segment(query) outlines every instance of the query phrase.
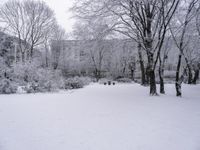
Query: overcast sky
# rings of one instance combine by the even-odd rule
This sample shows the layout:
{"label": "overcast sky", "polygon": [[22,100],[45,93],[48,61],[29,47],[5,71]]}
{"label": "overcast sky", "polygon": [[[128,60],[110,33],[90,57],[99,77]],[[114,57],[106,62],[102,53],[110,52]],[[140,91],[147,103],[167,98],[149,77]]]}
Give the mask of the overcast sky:
{"label": "overcast sky", "polygon": [[73,4],[73,0],[43,0],[55,11],[57,19],[59,24],[65,28],[67,32],[73,31],[72,30],[73,22],[71,18],[72,16],[71,11],[70,13],[69,9],[72,5]]}
{"label": "overcast sky", "polygon": [[[70,19],[72,16],[72,15],[69,10],[69,9],[72,5],[73,4],[73,0],[42,0],[44,1],[54,10],[59,24],[64,28],[65,28],[67,32],[68,32],[72,31],[73,21],[74,20]],[[0,2],[5,2],[8,0],[0,0]]]}

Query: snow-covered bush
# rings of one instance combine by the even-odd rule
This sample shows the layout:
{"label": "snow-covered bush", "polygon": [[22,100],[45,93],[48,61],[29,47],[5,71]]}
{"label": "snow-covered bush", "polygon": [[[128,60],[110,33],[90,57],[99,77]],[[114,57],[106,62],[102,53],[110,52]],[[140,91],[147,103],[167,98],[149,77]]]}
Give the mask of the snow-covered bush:
{"label": "snow-covered bush", "polygon": [[19,63],[14,65],[14,69],[15,81],[21,86],[27,85],[26,84],[34,81],[37,80],[37,75],[36,77],[37,72],[38,68],[37,70],[38,66],[34,63],[29,63],[21,64],[23,63]]}
{"label": "snow-covered bush", "polygon": [[60,72],[52,70],[48,69],[50,70],[45,69],[41,68],[43,69],[38,69],[37,73],[36,74],[37,79],[36,79],[34,84],[34,81],[31,85],[35,90],[37,92],[41,92],[54,91],[64,87],[63,80],[61,75]]}
{"label": "snow-covered bush", "polygon": [[28,93],[45,92],[54,91],[64,87],[64,81],[63,79],[60,71],[53,70],[45,68],[43,68],[39,66],[36,65],[38,64],[29,63],[27,64],[20,64],[16,65],[14,70],[15,74],[15,79],[19,86],[24,86],[24,90]]}
{"label": "snow-covered bush", "polygon": [[124,83],[131,83],[133,81],[131,79],[127,78],[120,78],[116,79],[117,82]]}
{"label": "snow-covered bush", "polygon": [[86,85],[88,85],[91,81],[92,83],[92,79],[88,77],[71,77],[73,78],[69,78],[65,80],[65,89],[77,89],[82,88]]}
{"label": "snow-covered bush", "polygon": [[109,81],[114,81],[110,78],[101,78],[99,81],[100,84],[105,84],[103,85],[108,84]]}
{"label": "snow-covered bush", "polygon": [[5,79],[1,79],[0,84],[0,94],[9,94],[16,93],[17,89],[17,87],[15,83],[8,79],[4,78]]}
{"label": "snow-covered bush", "polygon": [[[6,55],[2,55],[1,50],[0,55],[0,94],[7,94],[16,93],[17,89],[17,87],[14,81],[13,80],[13,69],[10,67],[8,61],[7,63],[7,58],[5,58],[5,56]],[[3,56],[4,56],[3,58],[2,56]]]}
{"label": "snow-covered bush", "polygon": [[80,81],[81,80],[82,81],[84,85],[89,85],[90,83],[95,81],[95,79],[94,78],[86,77],[78,77]]}

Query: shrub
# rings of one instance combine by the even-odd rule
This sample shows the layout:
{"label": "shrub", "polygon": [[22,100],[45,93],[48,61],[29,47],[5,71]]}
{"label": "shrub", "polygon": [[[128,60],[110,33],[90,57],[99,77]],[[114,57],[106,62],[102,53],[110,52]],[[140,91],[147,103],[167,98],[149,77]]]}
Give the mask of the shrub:
{"label": "shrub", "polygon": [[59,72],[54,71],[45,69],[38,69],[36,75],[35,73],[34,79],[30,82],[28,82],[28,83],[25,89],[26,89],[27,93],[46,92],[55,91],[57,91],[56,90],[64,88],[64,84],[63,79]]}
{"label": "shrub", "polygon": [[131,79],[127,78],[120,78],[116,79],[117,82],[124,83],[131,83],[133,81]]}
{"label": "shrub", "polygon": [[18,92],[17,91],[17,87],[15,83],[10,80],[5,78],[6,79],[2,79],[0,83],[0,94],[10,94]]}
{"label": "shrub", "polygon": [[109,80],[105,78],[103,78],[99,80],[100,85],[101,84],[105,84],[104,85],[108,83]]}
{"label": "shrub", "polygon": [[91,81],[92,83],[92,79],[88,77],[73,77],[71,78],[67,78],[69,79],[65,80],[65,89],[77,89],[82,88],[86,85],[88,85]]}
{"label": "shrub", "polygon": [[89,77],[77,77],[75,78],[80,78],[78,79],[82,81],[84,85],[88,85],[92,82],[94,82],[94,79]]}
{"label": "shrub", "polygon": [[46,92],[55,91],[59,89],[64,88],[64,81],[63,79],[60,71],[48,69],[46,68],[42,68],[32,63],[28,63],[24,65],[23,64],[19,64],[15,66],[15,70],[14,75],[15,73],[15,79],[18,84],[18,86],[22,86],[24,87],[23,89],[28,93]]}

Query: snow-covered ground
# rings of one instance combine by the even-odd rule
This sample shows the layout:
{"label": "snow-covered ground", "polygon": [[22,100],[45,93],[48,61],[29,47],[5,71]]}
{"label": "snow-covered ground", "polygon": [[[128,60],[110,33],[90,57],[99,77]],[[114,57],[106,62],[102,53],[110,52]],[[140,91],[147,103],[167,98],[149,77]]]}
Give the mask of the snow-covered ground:
{"label": "snow-covered ground", "polygon": [[175,98],[174,85],[167,85],[167,95],[155,97],[148,96],[148,89],[136,84],[115,85],[110,87],[102,85],[94,84],[78,90],[49,94],[11,95],[0,95],[0,150],[200,150],[200,85],[194,86],[184,85],[183,90],[183,98]]}

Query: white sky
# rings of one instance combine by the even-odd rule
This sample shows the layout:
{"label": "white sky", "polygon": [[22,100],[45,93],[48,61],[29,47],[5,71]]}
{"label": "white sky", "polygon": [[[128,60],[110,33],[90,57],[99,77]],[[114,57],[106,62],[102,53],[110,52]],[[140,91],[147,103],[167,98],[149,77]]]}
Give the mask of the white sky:
{"label": "white sky", "polygon": [[[72,14],[69,10],[70,7],[72,7],[73,1],[74,0],[42,0],[44,1],[48,4],[47,5],[55,11],[56,17],[58,22],[67,32],[71,32],[72,31],[73,23],[74,22],[72,18],[71,20]],[[0,0],[1,4],[3,3],[1,2],[5,2],[8,0]]]}
{"label": "white sky", "polygon": [[55,11],[58,23],[68,32],[72,31],[73,23],[74,21],[70,18],[72,17],[72,13],[69,10],[70,7],[72,7],[73,1],[74,0],[43,0]]}

